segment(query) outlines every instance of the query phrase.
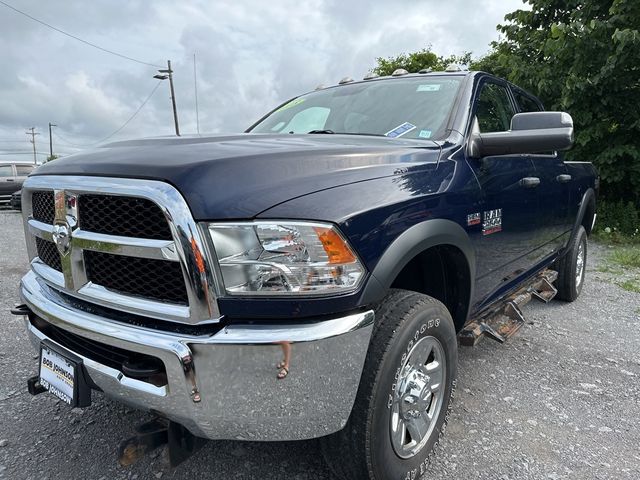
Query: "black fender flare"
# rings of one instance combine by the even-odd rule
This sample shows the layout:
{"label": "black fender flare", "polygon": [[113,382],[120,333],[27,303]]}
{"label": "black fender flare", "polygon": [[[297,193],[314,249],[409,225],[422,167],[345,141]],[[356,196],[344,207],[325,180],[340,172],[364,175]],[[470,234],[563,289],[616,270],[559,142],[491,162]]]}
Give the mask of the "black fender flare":
{"label": "black fender flare", "polygon": [[[590,205],[593,205],[595,215],[596,200],[596,196],[595,192],[592,188],[588,188],[583,195],[571,234],[566,245],[570,245],[573,240],[577,234],[579,228],[582,223],[585,216]],[[587,233],[590,233],[589,229],[587,229]]]}
{"label": "black fender flare", "polygon": [[389,245],[372,271],[370,280],[363,294],[364,303],[373,303],[379,301],[387,293],[393,282],[405,266],[418,254],[432,247],[448,245],[458,248],[465,256],[469,269],[470,286],[469,299],[471,304],[473,297],[476,267],[475,250],[467,233],[459,224],[447,219],[431,219],[414,225],[402,233]]}

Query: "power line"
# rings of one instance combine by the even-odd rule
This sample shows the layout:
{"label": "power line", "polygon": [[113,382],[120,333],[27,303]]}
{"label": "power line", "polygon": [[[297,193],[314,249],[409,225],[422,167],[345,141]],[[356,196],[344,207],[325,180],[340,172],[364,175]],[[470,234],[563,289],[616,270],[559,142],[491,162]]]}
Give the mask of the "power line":
{"label": "power line", "polygon": [[194,52],[193,57],[193,61],[194,83],[195,105],[197,132],[198,136],[200,134],[199,115],[198,102],[197,78],[196,63],[196,55]]}
{"label": "power line", "polygon": [[58,134],[57,132],[53,132],[53,134],[56,138],[69,146],[76,147],[84,147],[93,145],[95,144],[79,144],[71,142],[66,139]]}
{"label": "power line", "polygon": [[[28,155],[32,156],[33,154],[33,152],[0,152],[0,155]],[[47,153],[37,152],[36,151],[36,155],[43,155],[47,156]]]}
{"label": "power line", "polygon": [[[8,150],[0,147],[0,151],[2,155],[15,155],[13,154],[20,155],[33,155],[33,152],[31,150],[27,151],[23,150]],[[61,152],[58,152],[65,155],[71,155],[69,154],[77,153],[77,151],[73,152],[70,152],[65,150]],[[49,154],[45,152],[36,152],[36,155],[44,155],[48,156]]]}
{"label": "power line", "polygon": [[34,17],[25,12],[20,10],[5,2],[0,0],[0,4],[1,4],[30,19],[60,33],[78,41],[107,53],[141,64],[153,67],[163,67],[161,66],[139,60],[116,52],[102,47],[71,34],[60,29]]}
{"label": "power line", "polygon": [[81,147],[88,147],[97,145],[104,142],[114,136],[130,123],[135,117],[142,109],[151,98],[158,88],[162,80],[159,80],[150,93],[133,114],[125,121],[123,125],[107,136],[102,139],[92,143],[86,144],[79,144],[71,142],[62,137],[55,131],[53,133],[58,139],[72,146]]}
{"label": "power line", "polygon": [[101,143],[107,140],[112,137],[123,129],[142,109],[151,98],[158,88],[160,86],[161,80],[156,83],[156,84],[150,93],[147,97],[138,108],[126,122],[119,128],[111,134],[96,143]]}

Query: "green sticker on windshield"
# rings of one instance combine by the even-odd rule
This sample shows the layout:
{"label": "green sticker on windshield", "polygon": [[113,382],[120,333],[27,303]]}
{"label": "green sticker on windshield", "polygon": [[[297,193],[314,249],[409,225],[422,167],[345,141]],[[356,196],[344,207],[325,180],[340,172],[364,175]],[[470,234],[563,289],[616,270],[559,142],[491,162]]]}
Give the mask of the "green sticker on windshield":
{"label": "green sticker on windshield", "polygon": [[297,98],[293,100],[284,105],[275,111],[278,112],[291,108],[304,102],[306,98]]}
{"label": "green sticker on windshield", "polygon": [[438,84],[420,84],[417,88],[416,92],[431,91],[439,91],[442,85]]}

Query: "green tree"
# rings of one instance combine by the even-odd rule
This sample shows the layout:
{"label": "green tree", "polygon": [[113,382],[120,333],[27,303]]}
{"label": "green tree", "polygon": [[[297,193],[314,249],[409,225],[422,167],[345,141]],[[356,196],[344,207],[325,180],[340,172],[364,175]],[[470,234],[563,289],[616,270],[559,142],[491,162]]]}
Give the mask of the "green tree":
{"label": "green tree", "polygon": [[509,78],[511,74],[512,70],[508,65],[504,66],[499,59],[500,55],[494,44],[494,48],[492,51],[480,58],[472,60],[469,65],[470,70],[487,72],[502,78]]}
{"label": "green tree", "polygon": [[504,17],[507,23],[497,26],[504,39],[492,44],[494,50],[470,66],[475,69],[481,69],[504,77],[540,96],[547,109],[566,110],[573,116],[576,129],[576,142],[567,159],[593,161],[600,170],[603,194],[610,199],[624,199],[640,203],[640,2],[636,0],[527,0],[532,10],[517,10]]}
{"label": "green tree", "polygon": [[397,69],[404,69],[411,73],[414,73],[424,69],[430,68],[435,71],[443,70],[450,64],[468,65],[471,60],[471,53],[467,52],[459,56],[452,55],[447,57],[439,56],[431,50],[431,45],[417,52],[409,53],[404,53],[394,57],[383,58],[379,56],[376,60],[377,64],[372,71],[380,76],[390,75]]}

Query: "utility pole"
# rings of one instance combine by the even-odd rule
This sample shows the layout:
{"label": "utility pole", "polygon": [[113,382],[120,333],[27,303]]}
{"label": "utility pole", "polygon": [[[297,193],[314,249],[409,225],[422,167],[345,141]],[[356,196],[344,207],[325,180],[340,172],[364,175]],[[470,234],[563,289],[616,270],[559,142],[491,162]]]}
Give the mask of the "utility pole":
{"label": "utility pole", "polygon": [[179,129],[176,103],[174,89],[172,74],[171,63],[168,59],[167,63],[168,65],[168,71],[172,103],[174,119],[175,129],[176,135],[180,137]]}
{"label": "utility pole", "polygon": [[199,117],[198,100],[197,82],[196,59],[196,55],[194,52],[193,56],[193,60],[194,82],[195,104],[197,134],[200,135]]}
{"label": "utility pole", "polygon": [[167,62],[167,69],[162,69],[158,70],[159,74],[154,75],[154,78],[161,80],[169,79],[170,89],[174,120],[175,132],[177,136],[180,136],[178,120],[176,103],[174,89],[171,65],[170,59]]}
{"label": "utility pole", "polygon": [[57,127],[57,125],[50,122],[49,123],[49,135],[50,151],[50,155],[49,160],[53,160],[52,138],[52,127]]}
{"label": "utility pole", "polygon": [[32,127],[28,129],[30,131],[24,132],[28,135],[31,135],[31,139],[29,141],[32,143],[33,147],[34,165],[37,164],[36,150],[35,137],[37,135],[39,135],[39,133],[35,132],[35,127]]}

